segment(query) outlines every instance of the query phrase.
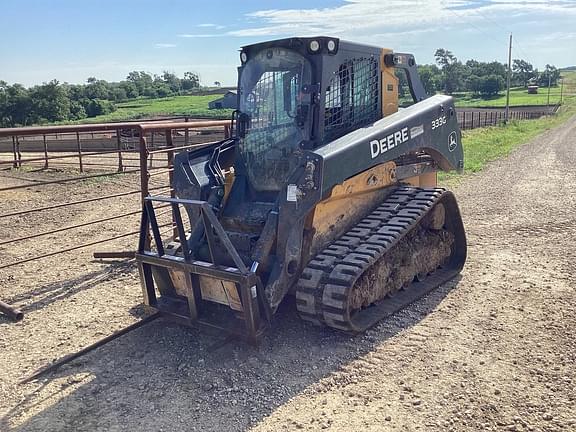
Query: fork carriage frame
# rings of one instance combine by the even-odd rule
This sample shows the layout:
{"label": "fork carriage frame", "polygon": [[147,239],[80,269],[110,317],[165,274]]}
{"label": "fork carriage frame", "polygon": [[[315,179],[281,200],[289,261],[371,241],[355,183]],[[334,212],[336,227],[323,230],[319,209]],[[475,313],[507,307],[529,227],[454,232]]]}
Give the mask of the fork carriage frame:
{"label": "fork carriage frame", "polygon": [[[205,201],[191,200],[163,197],[146,197],[142,214],[138,250],[136,254],[145,304],[155,309],[164,316],[179,323],[191,326],[198,325],[218,329],[247,340],[253,344],[257,344],[261,335],[270,322],[271,312],[264,295],[264,290],[260,277],[245,264],[231,242],[209,203]],[[203,316],[207,301],[202,299],[199,276],[206,276],[234,283],[242,305],[239,321],[243,321],[244,325],[227,326]],[[210,255],[212,262],[195,260],[188,244],[180,207],[183,205],[198,209]],[[155,202],[166,203],[171,206],[174,222],[182,250],[182,256],[166,255],[153,204]],[[153,274],[153,267],[177,270],[184,272],[186,296],[167,296],[158,294]],[[219,264],[217,254],[214,253],[216,241],[222,245],[234,263],[235,267]],[[152,250],[152,239],[157,250]]]}

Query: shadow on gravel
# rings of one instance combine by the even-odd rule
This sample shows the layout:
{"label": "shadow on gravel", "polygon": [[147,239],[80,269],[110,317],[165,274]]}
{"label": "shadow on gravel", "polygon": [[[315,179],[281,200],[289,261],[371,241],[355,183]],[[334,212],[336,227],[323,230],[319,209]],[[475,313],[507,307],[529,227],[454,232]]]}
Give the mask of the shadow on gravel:
{"label": "shadow on gravel", "polygon": [[107,265],[102,269],[88,273],[76,278],[51,283],[32,290],[28,292],[16,295],[8,299],[10,303],[14,304],[26,301],[26,305],[20,309],[26,313],[41,309],[55,302],[71,297],[79,292],[94,288],[104,281],[119,277],[134,271],[134,266],[133,262],[127,261],[122,262],[118,261]]}
{"label": "shadow on gravel", "polygon": [[[293,304],[286,303],[275,316],[274,324],[258,349],[239,342],[232,342],[216,350],[211,349],[218,338],[159,319],[130,333],[67,365],[37,382],[28,385],[27,398],[0,420],[0,430],[15,432],[79,430],[126,431],[152,430],[227,431],[245,430],[269,415],[277,408],[315,383],[382,344],[395,335],[417,323],[434,309],[450,291],[458,285],[460,279],[454,279],[412,305],[384,321],[364,335],[353,337],[303,323],[296,315]],[[24,424],[18,421],[23,415],[29,419]]]}

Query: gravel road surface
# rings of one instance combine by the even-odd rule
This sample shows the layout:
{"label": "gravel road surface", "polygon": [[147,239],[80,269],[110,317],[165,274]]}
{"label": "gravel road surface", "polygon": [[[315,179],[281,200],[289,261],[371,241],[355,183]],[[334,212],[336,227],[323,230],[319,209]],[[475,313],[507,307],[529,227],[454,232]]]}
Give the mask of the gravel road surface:
{"label": "gravel road surface", "polygon": [[576,235],[576,117],[515,151],[509,158],[494,163],[478,175],[468,176],[455,190],[466,225],[470,254],[462,276],[357,338],[300,323],[290,302],[283,307],[259,350],[234,342],[217,347],[220,337],[157,320],[75,361],[38,381],[19,386],[18,380],[49,361],[80,348],[140,318],[138,279],[130,265],[88,263],[83,269],[77,262],[49,261],[54,277],[57,272],[62,280],[91,271],[96,281],[83,280],[68,293],[59,292],[44,303],[36,300],[47,292],[31,286],[34,275],[26,275],[27,286],[0,270],[0,295],[22,306],[33,304],[23,322],[15,324],[0,320],[0,431],[277,431],[288,430],[381,431],[576,431],[576,282],[576,250],[573,239]]}

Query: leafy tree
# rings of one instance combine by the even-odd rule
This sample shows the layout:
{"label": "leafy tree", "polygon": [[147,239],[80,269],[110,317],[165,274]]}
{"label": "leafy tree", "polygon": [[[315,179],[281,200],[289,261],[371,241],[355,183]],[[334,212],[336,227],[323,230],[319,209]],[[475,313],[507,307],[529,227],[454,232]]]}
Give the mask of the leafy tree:
{"label": "leafy tree", "polygon": [[524,60],[520,59],[513,59],[512,73],[513,71],[512,79],[516,85],[527,86],[530,81],[536,77],[537,73],[533,67],[533,65]]}
{"label": "leafy tree", "polygon": [[468,70],[468,74],[477,76],[482,77],[490,75],[496,75],[502,77],[505,81],[507,74],[507,67],[503,64],[499,62],[495,61],[491,62],[481,62],[474,60],[469,60],[465,63]]}
{"label": "leafy tree", "polygon": [[19,84],[10,85],[0,79],[0,127],[23,126],[39,123],[67,120],[75,120],[109,113],[116,109],[114,102],[139,97],[164,97],[180,93],[181,91],[199,87],[200,83],[198,75],[192,72],[185,73],[182,79],[170,72],[166,71],[160,76],[153,76],[143,71],[134,71],[129,73],[125,81],[115,82],[109,82],[93,77],[89,77],[84,85],[61,83],[55,80],[27,89]]}
{"label": "leafy tree", "polygon": [[443,68],[452,64],[456,62],[457,58],[455,57],[451,51],[443,49],[444,48],[440,48],[438,49],[437,49],[434,55],[437,63],[439,65]]}
{"label": "leafy tree", "polygon": [[155,82],[153,88],[154,93],[155,97],[167,97],[172,95],[173,93],[171,89],[166,83],[162,82]]}
{"label": "leafy tree", "polygon": [[94,99],[89,101],[89,102],[85,108],[86,113],[88,117],[94,117],[100,115],[107,114],[114,111],[116,109],[114,104],[110,101],[97,99]]}
{"label": "leafy tree", "polygon": [[5,126],[25,126],[31,123],[30,114],[32,110],[32,102],[28,90],[20,84],[14,84],[14,85],[6,87],[5,92],[6,97],[5,114]]}
{"label": "leafy tree", "polygon": [[125,88],[120,85],[118,84],[120,83],[113,83],[117,85],[112,86],[109,93],[110,94],[110,98],[115,101],[122,101],[128,99],[128,97]]}
{"label": "leafy tree", "polygon": [[466,72],[466,68],[462,64],[453,54],[451,51],[440,48],[436,50],[435,57],[437,64],[441,67],[442,73],[442,86],[447,94],[451,94],[456,91],[460,90],[463,86],[464,78]]}
{"label": "leafy tree", "polygon": [[87,84],[84,88],[84,95],[89,99],[110,99],[110,93],[109,84],[104,80],[98,80],[93,77],[87,79]]}
{"label": "leafy tree", "polygon": [[476,75],[469,75],[466,79],[465,84],[466,82],[466,88],[467,90],[472,92],[477,95],[480,95],[481,83],[482,78],[480,76]]}
{"label": "leafy tree", "polygon": [[428,95],[434,95],[438,91],[442,89],[442,74],[440,69],[435,65],[418,65],[418,71],[419,75],[425,89]]}
{"label": "leafy tree", "polygon": [[561,73],[559,69],[552,65],[546,64],[545,69],[539,76],[538,81],[539,85],[547,88],[550,82],[550,86],[556,86],[560,77]]}
{"label": "leafy tree", "polygon": [[497,95],[500,91],[504,89],[505,85],[505,80],[500,75],[493,74],[484,76],[479,79],[479,91],[482,96],[487,97]]}
{"label": "leafy tree", "polygon": [[133,83],[136,87],[140,96],[149,96],[153,97],[153,79],[151,75],[143,71],[133,71],[127,76],[127,80]]}
{"label": "leafy tree", "polygon": [[8,98],[7,91],[8,85],[6,81],[0,80],[0,127],[7,125],[8,119],[8,114],[7,107],[9,99]]}
{"label": "leafy tree", "polygon": [[53,80],[48,83],[33,87],[29,92],[32,105],[32,109],[35,119],[44,119],[51,122],[65,120],[69,119],[70,111],[70,99],[66,87],[62,85],[56,80]]}
{"label": "leafy tree", "polygon": [[200,87],[200,82],[198,74],[197,74],[193,72],[184,72],[184,77],[181,83],[182,83],[182,89],[185,90],[189,90]]}
{"label": "leafy tree", "polygon": [[182,88],[181,80],[173,73],[166,71],[164,71],[162,75],[162,79],[165,84],[169,87],[170,91],[174,93],[178,93]]}
{"label": "leafy tree", "polygon": [[123,81],[120,83],[120,87],[124,90],[127,99],[131,99],[136,98],[139,96],[138,88],[137,87],[133,82],[129,81]]}
{"label": "leafy tree", "polygon": [[70,104],[70,114],[69,119],[75,120],[79,120],[87,117],[87,115],[84,106],[79,101],[75,101],[73,100]]}
{"label": "leafy tree", "polygon": [[405,71],[400,69],[396,69],[395,71],[395,75],[398,80],[398,94],[399,98],[403,98],[408,96],[410,94],[409,91],[408,83],[407,78]]}

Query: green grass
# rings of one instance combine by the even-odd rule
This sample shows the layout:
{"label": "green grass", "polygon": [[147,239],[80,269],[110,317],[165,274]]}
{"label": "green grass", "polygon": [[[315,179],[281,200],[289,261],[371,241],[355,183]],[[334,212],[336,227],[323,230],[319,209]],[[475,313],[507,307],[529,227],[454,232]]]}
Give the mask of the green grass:
{"label": "green grass", "polygon": [[[453,95],[456,101],[456,107],[505,107],[506,103],[506,95],[503,91],[501,94],[487,99],[473,96],[471,93],[456,93]],[[510,92],[510,106],[519,106],[546,105],[548,101],[548,88],[540,87],[537,94],[528,94],[526,88],[513,88]],[[560,86],[550,88],[550,105],[556,105],[560,100]]]}
{"label": "green grass", "polygon": [[213,95],[199,96],[195,95],[191,96],[178,96],[165,98],[151,99],[137,99],[117,104],[117,110],[112,113],[82,120],[74,123],[101,123],[115,121],[129,120],[159,116],[184,116],[214,118],[227,119],[231,116],[232,110],[228,109],[208,109],[208,103],[223,96],[221,95]]}
{"label": "green grass", "polygon": [[[517,147],[529,141],[543,132],[557,126],[576,114],[576,72],[566,77],[565,88],[574,89],[574,93],[567,96],[564,100],[564,104],[556,115],[532,120],[512,121],[507,125],[477,129],[463,132],[464,162],[464,173],[468,174],[480,171],[490,162],[508,155]],[[453,172],[441,172],[438,179],[442,184],[451,185],[458,182],[463,177]]]}

